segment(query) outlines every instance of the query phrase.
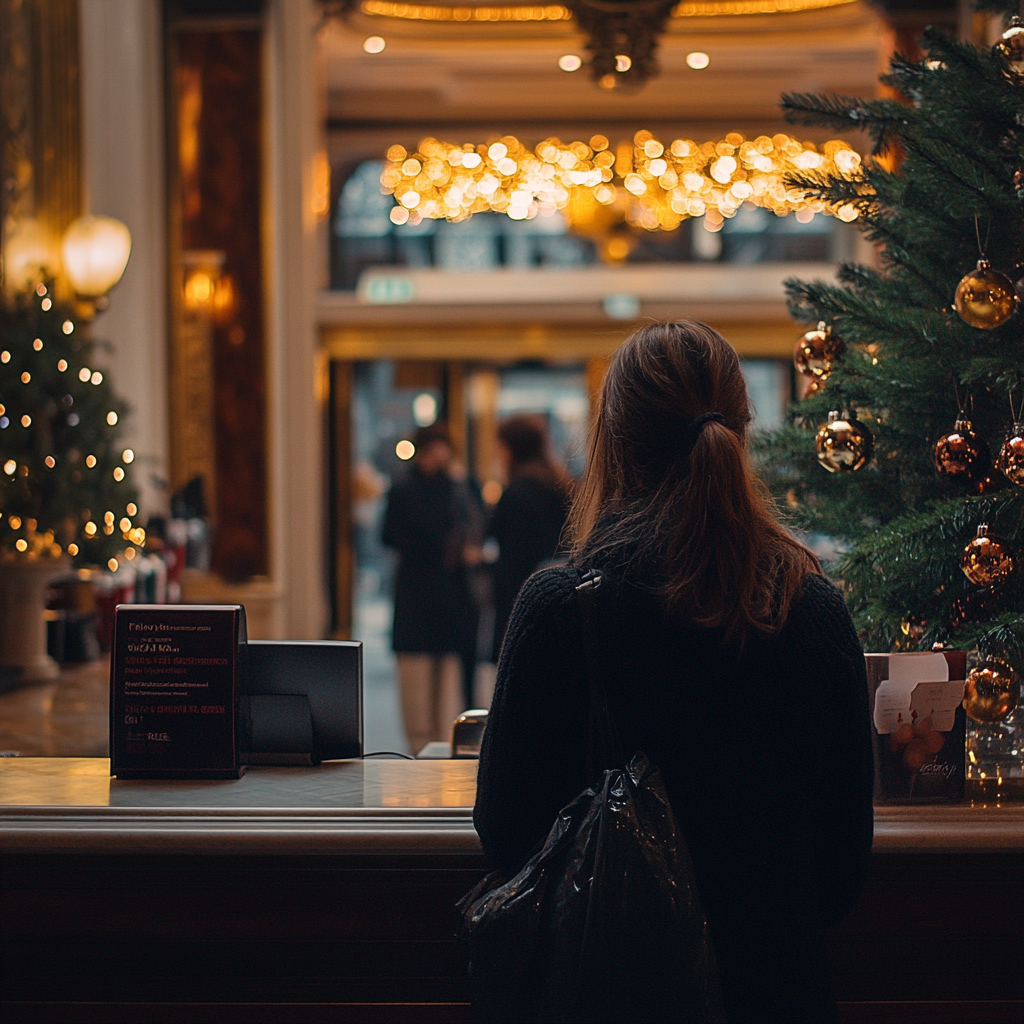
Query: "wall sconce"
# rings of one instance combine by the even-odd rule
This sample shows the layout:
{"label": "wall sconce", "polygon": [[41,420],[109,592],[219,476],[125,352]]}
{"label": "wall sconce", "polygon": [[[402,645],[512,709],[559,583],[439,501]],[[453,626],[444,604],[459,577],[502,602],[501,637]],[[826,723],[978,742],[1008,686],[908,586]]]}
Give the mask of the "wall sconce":
{"label": "wall sconce", "polygon": [[61,245],[64,267],[72,288],[78,299],[80,317],[91,319],[107,305],[107,293],[121,280],[131,252],[131,233],[125,224],[111,217],[88,215],[75,220],[65,232]]}
{"label": "wall sconce", "polygon": [[54,261],[49,239],[41,224],[35,218],[25,218],[17,221],[4,240],[4,281],[7,292],[12,296],[30,290],[41,278]]}

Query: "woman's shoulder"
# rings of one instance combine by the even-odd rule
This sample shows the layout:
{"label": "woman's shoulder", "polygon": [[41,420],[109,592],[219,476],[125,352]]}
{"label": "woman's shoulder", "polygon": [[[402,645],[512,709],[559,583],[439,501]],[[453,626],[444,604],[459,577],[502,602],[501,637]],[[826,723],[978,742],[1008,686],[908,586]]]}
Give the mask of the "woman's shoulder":
{"label": "woman's shoulder", "polygon": [[784,632],[805,642],[809,636],[817,643],[829,643],[859,654],[861,649],[852,618],[841,590],[825,576],[819,573],[809,573],[803,581],[800,593],[790,611]]}
{"label": "woman's shoulder", "polygon": [[541,614],[545,611],[563,607],[574,602],[576,598],[576,588],[579,582],[580,574],[575,566],[561,565],[544,568],[532,574],[524,583],[517,599],[517,604],[534,614]]}

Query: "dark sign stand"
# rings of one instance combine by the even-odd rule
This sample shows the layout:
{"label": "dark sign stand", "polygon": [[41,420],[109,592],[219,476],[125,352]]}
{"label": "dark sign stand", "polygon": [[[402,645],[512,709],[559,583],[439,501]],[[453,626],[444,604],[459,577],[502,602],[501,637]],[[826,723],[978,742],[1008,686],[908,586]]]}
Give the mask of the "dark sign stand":
{"label": "dark sign stand", "polygon": [[205,606],[120,605],[116,611],[111,657],[110,747],[112,775],[122,778],[238,778],[240,774],[237,738],[238,698],[247,640],[244,608],[239,605]]}

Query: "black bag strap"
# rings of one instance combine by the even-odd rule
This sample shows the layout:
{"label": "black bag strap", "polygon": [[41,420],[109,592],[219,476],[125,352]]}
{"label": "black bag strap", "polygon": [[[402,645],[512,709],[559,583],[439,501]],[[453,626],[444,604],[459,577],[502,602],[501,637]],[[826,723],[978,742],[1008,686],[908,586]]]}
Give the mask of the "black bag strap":
{"label": "black bag strap", "polygon": [[624,759],[618,732],[610,711],[607,689],[599,661],[595,612],[596,592],[603,581],[603,572],[592,569],[581,573],[576,590],[581,626],[581,630],[588,670],[589,695],[587,760],[590,777],[596,779],[603,770],[621,765]]}

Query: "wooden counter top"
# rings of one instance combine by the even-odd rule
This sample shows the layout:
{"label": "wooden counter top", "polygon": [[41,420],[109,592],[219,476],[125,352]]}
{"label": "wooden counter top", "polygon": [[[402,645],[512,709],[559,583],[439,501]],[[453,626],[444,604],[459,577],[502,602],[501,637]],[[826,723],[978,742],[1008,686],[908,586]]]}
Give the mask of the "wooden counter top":
{"label": "wooden counter top", "polygon": [[[0,758],[0,853],[304,854],[373,853],[480,853],[480,844],[472,824],[477,761],[378,760],[330,762],[315,768],[252,767],[238,780],[111,780],[108,760],[98,758]],[[957,805],[877,806],[875,814],[875,851],[881,853],[946,853],[1024,850],[1024,803],[965,803]]]}

